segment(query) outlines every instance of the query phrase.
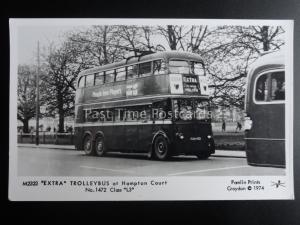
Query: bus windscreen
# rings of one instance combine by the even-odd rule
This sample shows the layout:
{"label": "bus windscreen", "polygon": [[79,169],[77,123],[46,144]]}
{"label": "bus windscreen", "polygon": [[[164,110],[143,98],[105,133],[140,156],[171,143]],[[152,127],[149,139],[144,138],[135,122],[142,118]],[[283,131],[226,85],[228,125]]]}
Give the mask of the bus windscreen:
{"label": "bus windscreen", "polygon": [[177,120],[203,120],[210,119],[210,116],[209,103],[207,100],[197,99],[174,99],[173,102],[175,118]]}
{"label": "bus windscreen", "polygon": [[205,76],[203,64],[199,62],[193,62],[195,61],[190,62],[183,60],[170,60],[169,63],[169,67],[170,73],[190,74],[192,74],[200,76]]}

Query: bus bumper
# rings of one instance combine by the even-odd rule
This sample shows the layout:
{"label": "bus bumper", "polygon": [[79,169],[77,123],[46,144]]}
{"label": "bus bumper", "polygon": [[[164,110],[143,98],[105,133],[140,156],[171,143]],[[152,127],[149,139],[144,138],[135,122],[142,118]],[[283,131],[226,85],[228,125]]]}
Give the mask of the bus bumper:
{"label": "bus bumper", "polygon": [[174,143],[172,147],[171,147],[173,151],[172,150],[173,155],[178,155],[182,154],[187,155],[196,155],[200,153],[201,154],[214,154],[215,152],[215,146],[214,141],[212,138],[210,139],[205,138],[207,139],[202,138],[204,139],[192,140],[187,140],[189,141],[182,140],[178,140],[174,141]]}

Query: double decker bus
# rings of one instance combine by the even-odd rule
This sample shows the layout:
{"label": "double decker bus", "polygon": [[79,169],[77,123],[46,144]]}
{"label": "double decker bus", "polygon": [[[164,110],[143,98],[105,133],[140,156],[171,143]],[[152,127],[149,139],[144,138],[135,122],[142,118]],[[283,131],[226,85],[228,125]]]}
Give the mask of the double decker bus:
{"label": "double decker bus", "polygon": [[163,160],[176,155],[195,155],[202,160],[208,158],[215,150],[211,124],[209,98],[203,61],[199,55],[185,52],[167,51],[137,57],[133,57],[114,63],[86,70],[80,73],[77,85],[75,104],[75,121],[76,149],[83,149],[87,155],[103,156],[108,152],[145,153],[152,158]]}
{"label": "double decker bus", "polygon": [[248,84],[246,93],[245,110],[246,115],[245,120],[245,129],[246,151],[248,164],[255,166],[262,166],[285,167],[285,72],[284,55],[280,50],[276,52],[270,53],[264,55],[257,60],[249,71],[247,80]]}

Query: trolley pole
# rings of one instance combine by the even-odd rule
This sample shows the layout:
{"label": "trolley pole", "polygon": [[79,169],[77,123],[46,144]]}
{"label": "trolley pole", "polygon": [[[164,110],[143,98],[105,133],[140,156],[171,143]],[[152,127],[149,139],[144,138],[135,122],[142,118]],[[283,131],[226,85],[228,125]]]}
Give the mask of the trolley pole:
{"label": "trolley pole", "polygon": [[37,47],[37,65],[36,82],[36,135],[35,142],[36,140],[36,145],[39,145],[39,110],[39,83],[40,67],[40,61],[39,42],[38,40]]}

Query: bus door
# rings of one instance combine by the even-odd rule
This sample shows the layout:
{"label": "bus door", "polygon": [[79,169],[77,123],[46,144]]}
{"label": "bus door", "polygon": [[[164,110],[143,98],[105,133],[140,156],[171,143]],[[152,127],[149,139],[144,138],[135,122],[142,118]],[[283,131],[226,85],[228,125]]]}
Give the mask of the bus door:
{"label": "bus door", "polygon": [[249,103],[247,109],[247,115],[251,120],[251,128],[246,133],[246,139],[247,157],[249,164],[281,166],[285,165],[285,106],[284,102],[285,98],[285,78],[284,69],[279,70],[275,70],[264,72],[253,77],[251,88],[249,99]]}

